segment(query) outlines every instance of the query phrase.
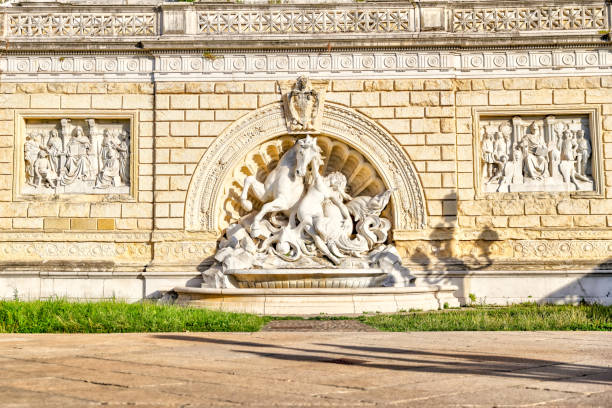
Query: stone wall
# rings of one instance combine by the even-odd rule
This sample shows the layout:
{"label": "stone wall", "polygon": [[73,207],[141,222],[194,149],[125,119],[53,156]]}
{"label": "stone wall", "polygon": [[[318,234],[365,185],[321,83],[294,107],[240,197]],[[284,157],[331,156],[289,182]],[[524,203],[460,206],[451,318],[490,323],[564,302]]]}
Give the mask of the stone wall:
{"label": "stone wall", "polygon": [[[296,79],[300,69],[277,76],[272,70],[249,79],[248,66],[257,67],[257,61],[237,63],[243,55],[239,45],[231,52],[203,50],[181,54],[185,38],[179,47],[165,42],[161,50],[142,52],[144,37],[128,53],[139,69],[139,77],[122,77],[119,67],[131,62],[94,62],[109,73],[96,75],[61,71],[65,60],[78,61],[78,53],[55,54],[50,60],[60,80],[46,73],[41,49],[28,51],[29,64],[37,64],[39,75],[18,70],[23,57],[11,54],[0,62],[11,72],[0,79],[0,297],[46,297],[52,295],[95,298],[114,296],[135,300],[186,283],[197,285],[202,265],[214,250],[220,232],[191,230],[185,220],[186,202],[197,166],[217,166],[200,161],[213,141],[240,118],[282,100],[278,79]],[[393,238],[407,264],[425,283],[458,283],[462,300],[472,293],[491,302],[518,301],[533,298],[553,300],[595,299],[609,303],[612,228],[612,78],[608,44],[590,31],[580,39],[593,42],[599,61],[592,70],[567,61],[553,71],[543,66],[516,74],[512,70],[462,69],[457,65],[481,52],[477,41],[466,51],[457,49],[446,56],[441,48],[433,61],[430,54],[414,57],[438,66],[400,73],[392,60],[376,54],[373,61],[393,69],[343,71],[341,59],[329,73],[313,73],[318,78],[329,81],[325,101],[356,111],[387,132],[414,166],[425,198],[426,222],[424,228],[396,231]],[[594,191],[484,192],[480,183],[479,119],[483,115],[561,115],[575,112],[589,116],[593,151]],[[99,118],[127,115],[133,126],[131,160],[134,175],[129,194],[70,195],[22,195],[23,177],[24,117]],[[364,54],[387,51],[376,48],[322,52],[331,58],[354,55],[351,64],[366,64]],[[190,72],[197,58],[213,70],[220,64],[224,67],[207,79]],[[271,61],[292,51],[267,51],[263,43],[259,54]],[[163,5],[183,17],[194,11],[186,5]],[[34,40],[14,33],[21,48],[34,47]],[[436,28],[434,11],[421,21],[443,32],[448,24]],[[172,72],[172,58],[182,61],[184,73]],[[413,47],[405,52],[431,53]],[[433,41],[424,29],[418,36]],[[125,51],[106,52],[123,58]],[[583,52],[568,46],[573,56]],[[239,73],[226,72],[229,65]]]}

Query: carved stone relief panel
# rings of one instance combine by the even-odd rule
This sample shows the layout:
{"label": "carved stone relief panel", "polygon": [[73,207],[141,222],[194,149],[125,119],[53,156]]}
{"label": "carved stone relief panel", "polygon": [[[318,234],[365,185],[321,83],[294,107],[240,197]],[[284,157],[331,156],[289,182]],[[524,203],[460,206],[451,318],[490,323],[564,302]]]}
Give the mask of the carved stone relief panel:
{"label": "carved stone relief panel", "polygon": [[21,194],[28,195],[77,194],[130,194],[132,157],[130,119],[44,118],[25,118],[23,133],[22,181]]}
{"label": "carved stone relief panel", "polygon": [[597,191],[596,175],[599,164],[595,154],[598,144],[594,145],[594,135],[589,114],[564,114],[557,115],[520,115],[480,116],[477,141],[479,167],[481,190],[486,193],[494,192],[569,191]]}

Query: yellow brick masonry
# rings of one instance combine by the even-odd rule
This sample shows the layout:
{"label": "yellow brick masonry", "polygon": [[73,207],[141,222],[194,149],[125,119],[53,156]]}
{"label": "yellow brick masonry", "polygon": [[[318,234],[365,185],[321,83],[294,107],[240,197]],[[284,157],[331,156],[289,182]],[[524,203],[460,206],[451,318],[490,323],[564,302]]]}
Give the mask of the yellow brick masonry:
{"label": "yellow brick masonry", "polygon": [[[612,226],[612,102],[612,80],[608,77],[554,78],[386,80],[345,80],[331,81],[326,100],[350,107],[367,116],[391,133],[414,164],[426,194],[429,228],[443,227],[490,228],[513,230],[519,235],[528,229],[572,227],[587,229]],[[138,84],[125,83],[109,84],[0,84],[0,229],[47,230],[182,230],[184,226],[184,205],[192,174],[209,145],[234,121],[260,107],[281,100],[279,88],[274,80],[246,82],[201,82]],[[595,105],[600,109],[604,162],[605,197],[577,198],[567,194],[501,194],[477,196],[474,183],[472,109],[476,107],[541,108],[572,106],[577,104]],[[92,113],[114,111],[139,111],[138,146],[139,150],[138,191],[134,199],[96,202],[13,202],[14,109],[80,110]]]}

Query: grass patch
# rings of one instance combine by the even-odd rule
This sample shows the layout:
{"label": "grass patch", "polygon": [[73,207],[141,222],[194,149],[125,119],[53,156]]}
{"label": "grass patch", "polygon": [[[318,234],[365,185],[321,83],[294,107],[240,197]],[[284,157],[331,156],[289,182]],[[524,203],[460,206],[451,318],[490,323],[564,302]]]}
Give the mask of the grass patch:
{"label": "grass patch", "polygon": [[541,305],[530,303],[505,307],[481,306],[430,312],[412,312],[393,314],[371,314],[355,317],[321,315],[307,318],[298,316],[273,317],[239,313],[232,313],[193,308],[147,303],[128,304],[123,302],[109,301],[80,303],[58,300],[23,302],[19,301],[0,301],[0,333],[116,333],[141,332],[251,332],[260,330],[265,323],[274,320],[357,320],[383,331],[501,331],[508,330],[521,331],[544,330],[612,330],[612,306],[592,305]]}
{"label": "grass patch", "polygon": [[111,301],[80,303],[62,300],[28,302],[14,301],[0,301],[0,332],[9,333],[103,333],[212,331],[221,332],[251,332],[260,330],[268,319],[257,315],[221,312],[201,309],[145,303],[129,304],[123,302]]}
{"label": "grass patch", "polygon": [[522,331],[545,330],[572,330],[605,331],[612,330],[612,306],[603,306],[598,304],[573,306],[569,305],[539,305],[535,303],[527,303],[513,306],[494,308],[480,307],[468,308],[438,312],[416,313],[412,314],[374,315],[361,316],[357,319],[382,331],[402,332],[407,331]]}

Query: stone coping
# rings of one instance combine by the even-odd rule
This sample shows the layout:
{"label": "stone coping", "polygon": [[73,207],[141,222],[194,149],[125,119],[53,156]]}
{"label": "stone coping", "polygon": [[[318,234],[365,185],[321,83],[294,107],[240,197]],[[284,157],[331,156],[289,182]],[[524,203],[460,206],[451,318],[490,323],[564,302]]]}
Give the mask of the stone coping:
{"label": "stone coping", "polygon": [[265,276],[274,275],[302,275],[325,276],[368,276],[385,273],[380,269],[372,268],[368,269],[360,268],[354,268],[350,269],[344,268],[331,269],[327,268],[299,268],[285,269],[281,268],[277,269],[236,269],[223,272],[227,275],[243,276],[246,275],[261,275]]}
{"label": "stone coping", "polygon": [[416,294],[437,292],[444,293],[451,293],[459,289],[458,287],[447,285],[430,285],[432,286],[409,287],[385,287],[363,288],[315,288],[293,289],[237,289],[231,288],[227,289],[217,288],[206,288],[176,287],[172,289],[174,292],[186,294],[201,295],[244,295],[255,296],[278,295],[350,295],[403,294]]}
{"label": "stone coping", "polygon": [[528,45],[609,44],[610,12],[612,5],[602,1],[555,0],[545,3],[533,0],[511,1],[477,1],[423,0],[417,3],[405,1],[323,2],[272,4],[264,3],[172,2],[130,1],[123,5],[112,4],[33,2],[16,2],[0,9],[4,22],[2,38],[6,39],[0,48],[12,51],[49,50],[48,43],[61,42],[67,47],[61,50],[129,50],[133,52],[196,49],[301,49],[380,48],[467,47]]}

